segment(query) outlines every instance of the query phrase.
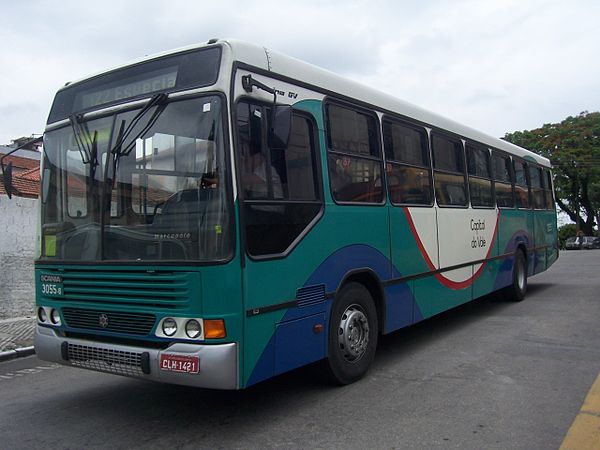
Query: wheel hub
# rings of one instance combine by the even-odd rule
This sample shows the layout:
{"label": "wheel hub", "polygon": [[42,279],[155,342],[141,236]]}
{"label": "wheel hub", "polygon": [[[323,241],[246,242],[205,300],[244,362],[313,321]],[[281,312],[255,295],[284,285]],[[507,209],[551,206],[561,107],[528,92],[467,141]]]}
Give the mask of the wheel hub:
{"label": "wheel hub", "polygon": [[369,327],[367,318],[360,306],[356,305],[350,305],[342,315],[338,330],[338,337],[339,347],[342,354],[347,361],[355,361],[361,358],[366,351],[369,341]]}

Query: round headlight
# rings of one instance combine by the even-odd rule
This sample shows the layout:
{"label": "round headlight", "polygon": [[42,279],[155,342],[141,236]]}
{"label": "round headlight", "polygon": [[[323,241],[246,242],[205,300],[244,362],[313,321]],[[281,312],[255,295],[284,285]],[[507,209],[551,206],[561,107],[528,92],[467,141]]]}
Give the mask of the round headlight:
{"label": "round headlight", "polygon": [[48,319],[47,314],[44,308],[43,307],[39,307],[38,310],[38,318],[40,322],[46,322]]}
{"label": "round headlight", "polygon": [[201,327],[200,323],[196,320],[192,319],[187,321],[185,328],[187,336],[191,338],[197,338],[201,333]]}
{"label": "round headlight", "polygon": [[51,311],[50,318],[51,322],[56,325],[60,324],[60,315],[57,309],[52,309]]}
{"label": "round headlight", "polygon": [[166,336],[171,336],[175,334],[177,330],[177,324],[174,319],[170,318],[165,318],[162,324],[162,328],[163,332]]}

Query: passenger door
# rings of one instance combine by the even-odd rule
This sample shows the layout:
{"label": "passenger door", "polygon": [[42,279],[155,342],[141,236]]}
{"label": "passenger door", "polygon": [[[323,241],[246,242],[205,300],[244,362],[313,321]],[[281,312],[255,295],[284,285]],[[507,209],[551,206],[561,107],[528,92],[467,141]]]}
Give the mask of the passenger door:
{"label": "passenger door", "polygon": [[[245,315],[244,364],[244,382],[250,385],[276,374],[321,358],[325,347],[325,333],[316,334],[312,331],[315,325],[324,323],[324,303],[300,310],[295,308],[302,294],[301,289],[316,264],[310,250],[315,244],[304,240],[315,240],[312,232],[322,214],[323,204],[316,126],[313,116],[295,109],[292,116],[290,142],[287,149],[278,149],[270,147],[269,138],[272,104],[242,100],[236,106],[237,158],[239,209],[244,260],[243,275]],[[324,291],[311,294],[324,298]]]}

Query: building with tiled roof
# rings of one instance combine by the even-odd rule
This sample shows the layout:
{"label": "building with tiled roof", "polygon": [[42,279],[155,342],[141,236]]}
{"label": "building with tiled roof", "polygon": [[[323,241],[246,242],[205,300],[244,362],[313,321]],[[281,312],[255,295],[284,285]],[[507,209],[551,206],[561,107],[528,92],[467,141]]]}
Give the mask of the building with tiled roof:
{"label": "building with tiled roof", "polygon": [[40,170],[39,165],[19,174],[19,178],[25,179],[36,182],[40,183]]}
{"label": "building with tiled roof", "polygon": [[[4,161],[5,169],[9,162],[12,163],[12,178],[14,190],[12,198],[8,198],[4,185],[4,180],[0,171],[0,268],[0,285],[2,289],[0,293],[0,320],[10,318],[30,316],[34,315],[34,288],[35,284],[33,276],[34,270],[33,262],[36,256],[36,233],[38,220],[39,202],[38,197],[40,182],[40,170],[39,166],[41,154],[34,144],[27,149],[21,149],[6,157]],[[19,147],[24,139],[15,140],[13,146],[0,146],[0,157]]]}
{"label": "building with tiled roof", "polygon": [[[28,198],[38,198],[39,194],[39,180],[37,181],[26,179],[13,175],[13,191],[12,196],[18,196]],[[0,195],[7,195],[4,185],[4,181],[2,176],[0,173]]]}
{"label": "building with tiled roof", "polygon": [[[39,193],[40,175],[40,153],[36,150],[31,150],[21,149],[13,154],[6,156],[3,160],[5,169],[10,162],[13,167],[12,176],[14,195],[29,198],[38,198]],[[9,146],[0,146],[0,159],[14,149]],[[2,174],[0,172],[0,195],[7,195]]]}

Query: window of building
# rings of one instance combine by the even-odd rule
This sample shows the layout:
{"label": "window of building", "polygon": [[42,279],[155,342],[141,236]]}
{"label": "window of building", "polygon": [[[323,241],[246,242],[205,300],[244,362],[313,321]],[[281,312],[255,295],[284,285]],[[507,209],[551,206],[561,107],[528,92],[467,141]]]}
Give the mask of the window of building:
{"label": "window of building", "polygon": [[464,164],[463,146],[460,140],[432,133],[432,145],[434,168],[435,193],[438,204],[444,206],[467,206],[468,204]]}
{"label": "window of building", "polygon": [[467,161],[469,180],[469,188],[471,205],[475,207],[494,207],[494,201],[491,176],[490,163],[490,154],[487,148],[466,144]]}
{"label": "window of building", "polygon": [[370,114],[334,104],[328,104],[326,108],[328,146],[329,150],[328,157],[329,173],[332,197],[338,202],[369,203],[382,203],[384,199],[384,192],[382,182],[382,168],[381,153],[378,142],[377,121],[375,116]]}
{"label": "window of building", "polygon": [[268,132],[270,128],[270,110],[268,106],[240,102],[237,107],[237,123],[241,189],[243,196],[243,207],[246,243],[248,254],[259,257],[284,254],[297,240],[322,210],[322,199],[319,179],[318,156],[313,123],[309,118],[298,113],[293,113],[290,143],[286,150],[268,148]]}
{"label": "window of building", "polygon": [[406,124],[385,120],[383,124],[383,135],[386,158],[386,171],[389,196],[393,204],[432,205],[431,171],[429,159],[429,151],[426,130]]}

